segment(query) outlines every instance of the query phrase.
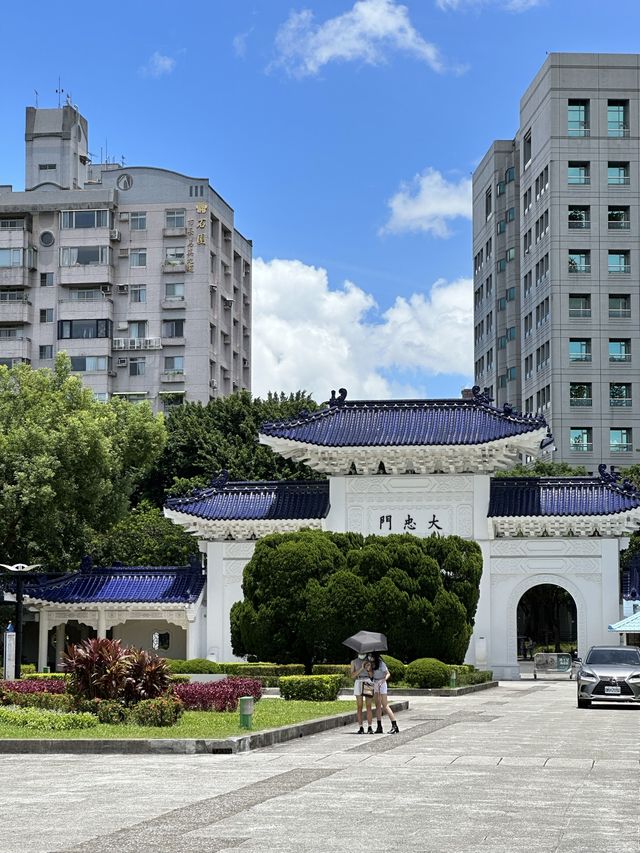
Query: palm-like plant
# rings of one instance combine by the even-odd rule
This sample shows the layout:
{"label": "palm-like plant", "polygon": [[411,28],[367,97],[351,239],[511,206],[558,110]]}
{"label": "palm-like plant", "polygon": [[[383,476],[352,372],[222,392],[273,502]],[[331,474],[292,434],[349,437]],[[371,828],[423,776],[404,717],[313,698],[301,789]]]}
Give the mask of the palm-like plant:
{"label": "palm-like plant", "polygon": [[63,670],[70,674],[69,690],[78,696],[87,699],[120,699],[123,693],[130,664],[130,651],[122,647],[119,640],[97,639],[88,639],[77,645],[70,645],[63,657]]}
{"label": "palm-like plant", "polygon": [[156,698],[166,693],[170,682],[170,671],[165,659],[141,649],[130,648],[128,658],[128,668],[124,688],[124,700],[127,705],[143,700]]}

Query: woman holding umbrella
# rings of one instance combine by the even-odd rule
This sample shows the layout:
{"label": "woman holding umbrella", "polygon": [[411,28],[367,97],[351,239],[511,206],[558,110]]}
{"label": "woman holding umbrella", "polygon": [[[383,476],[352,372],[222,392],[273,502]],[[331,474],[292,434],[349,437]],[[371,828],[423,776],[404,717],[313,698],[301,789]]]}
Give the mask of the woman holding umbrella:
{"label": "woman holding umbrella", "polygon": [[372,724],[371,701],[375,694],[376,699],[377,733],[382,733],[381,719],[383,707],[392,723],[391,734],[399,731],[394,714],[388,706],[387,693],[387,680],[391,676],[379,653],[387,650],[387,641],[385,635],[375,632],[361,631],[342,642],[348,647],[358,652],[358,657],[351,662],[351,676],[354,681],[354,692],[357,704],[357,719],[359,726],[358,734],[364,734],[362,718],[363,695],[366,701],[368,734],[373,734]]}
{"label": "woman holding umbrella", "polygon": [[399,733],[399,729],[393,712],[388,705],[388,691],[387,682],[390,676],[390,672],[378,651],[370,653],[369,658],[371,662],[374,688],[374,694],[376,701],[376,708],[377,728],[375,733],[379,734],[383,733],[382,724],[382,714],[385,712],[392,724],[389,734]]}
{"label": "woman holding umbrella", "polygon": [[351,663],[351,677],[354,681],[354,693],[357,705],[356,714],[359,727],[357,734],[364,734],[363,719],[363,700],[366,702],[367,734],[373,734],[372,723],[372,700],[374,693],[374,685],[372,677],[373,669],[367,654],[362,651]]}

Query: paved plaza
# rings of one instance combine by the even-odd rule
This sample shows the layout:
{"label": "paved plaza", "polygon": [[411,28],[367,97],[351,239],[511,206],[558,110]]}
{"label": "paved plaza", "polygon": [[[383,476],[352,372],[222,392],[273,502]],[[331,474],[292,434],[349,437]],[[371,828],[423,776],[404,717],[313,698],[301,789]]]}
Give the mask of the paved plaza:
{"label": "paved plaza", "polygon": [[504,683],[498,688],[459,698],[421,697],[410,700],[410,710],[399,715],[400,736],[356,736],[352,726],[251,753],[234,756],[122,756],[6,755],[0,757],[0,849],[3,853],[76,851],[89,853],[253,851],[352,851],[363,849],[449,853],[534,853],[628,853],[640,851],[640,708],[576,708],[574,682],[524,680]]}

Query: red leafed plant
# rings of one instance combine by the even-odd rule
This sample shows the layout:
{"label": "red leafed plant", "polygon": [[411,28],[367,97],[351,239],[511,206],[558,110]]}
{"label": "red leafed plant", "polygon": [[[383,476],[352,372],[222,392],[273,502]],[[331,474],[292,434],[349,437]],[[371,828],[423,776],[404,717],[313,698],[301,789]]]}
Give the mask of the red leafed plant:
{"label": "red leafed plant", "polygon": [[130,648],[127,674],[124,689],[124,700],[127,705],[134,704],[143,700],[154,699],[163,695],[167,692],[170,682],[170,671],[165,659],[141,649]]}
{"label": "red leafed plant", "polygon": [[125,685],[130,663],[130,651],[123,648],[119,640],[97,639],[88,639],[77,645],[70,645],[63,659],[63,668],[70,676],[68,688],[70,692],[83,699],[121,699],[124,693]]}
{"label": "red leafed plant", "polygon": [[5,681],[1,683],[0,689],[9,692],[24,694],[44,693],[57,694],[61,694],[66,692],[67,685],[65,679],[60,678],[54,679],[27,679],[15,681]]}
{"label": "red leafed plant", "polygon": [[220,681],[203,683],[195,682],[188,684],[178,684],[174,686],[174,693],[182,702],[186,710],[214,711],[235,711],[237,708],[239,696],[252,696],[256,699],[260,699],[262,692],[262,687],[259,680],[239,677],[235,678],[231,677]]}

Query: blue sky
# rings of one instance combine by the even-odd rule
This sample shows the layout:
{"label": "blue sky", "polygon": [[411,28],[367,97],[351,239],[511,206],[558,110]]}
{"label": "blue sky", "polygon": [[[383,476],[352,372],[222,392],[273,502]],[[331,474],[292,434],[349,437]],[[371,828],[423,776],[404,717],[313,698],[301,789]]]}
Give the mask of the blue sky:
{"label": "blue sky", "polygon": [[636,52],[640,7],[636,0],[619,0],[612,6],[597,0],[405,0],[257,0],[176,5],[162,0],[139,0],[112,12],[72,0],[57,8],[11,4],[3,11],[2,133],[0,137],[0,182],[23,188],[24,108],[38,97],[40,106],[56,107],[58,76],[90,123],[90,148],[97,161],[103,149],[133,165],[155,165],[205,177],[236,210],[236,227],[254,243],[254,391],[307,389],[322,400],[330,387],[346,386],[352,396],[456,396],[472,375],[472,323],[470,174],[494,138],[512,138],[518,124],[518,99],[550,51]]}

